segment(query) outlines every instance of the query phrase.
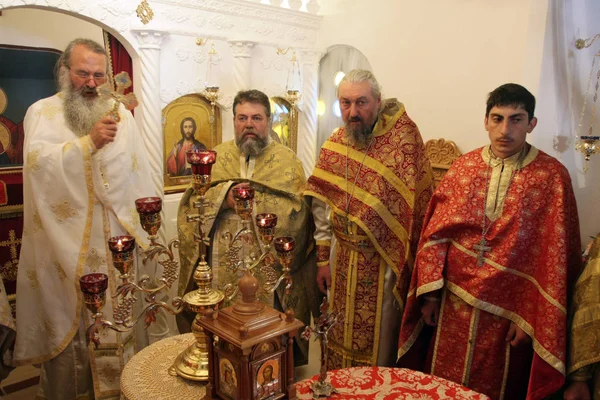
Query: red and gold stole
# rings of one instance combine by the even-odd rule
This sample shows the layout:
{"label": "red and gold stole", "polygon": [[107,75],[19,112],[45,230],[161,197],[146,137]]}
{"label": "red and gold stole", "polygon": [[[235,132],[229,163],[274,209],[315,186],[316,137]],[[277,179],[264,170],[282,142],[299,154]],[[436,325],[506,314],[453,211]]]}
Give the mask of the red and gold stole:
{"label": "red and gold stole", "polygon": [[[367,153],[349,143],[343,128],[336,130],[323,146],[313,174],[309,179],[306,194],[320,199],[332,207],[334,232],[341,246],[337,246],[336,259],[332,264],[332,303],[334,310],[344,316],[344,323],[336,325],[332,330],[331,341],[335,353],[337,342],[343,354],[342,366],[375,364],[377,355],[385,265],[389,265],[397,277],[394,293],[399,303],[403,306],[410,275],[411,260],[415,250],[425,210],[432,193],[432,173],[418,129],[406,113],[403,105],[396,101],[388,101],[379,115]],[[320,261],[329,259],[329,243],[317,243]],[[344,232],[343,222],[346,218],[355,225],[352,232]]]}

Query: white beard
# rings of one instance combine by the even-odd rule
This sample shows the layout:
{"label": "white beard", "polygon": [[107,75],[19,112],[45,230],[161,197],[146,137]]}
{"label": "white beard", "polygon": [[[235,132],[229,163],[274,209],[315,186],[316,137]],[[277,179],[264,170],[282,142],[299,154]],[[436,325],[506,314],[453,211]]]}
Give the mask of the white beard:
{"label": "white beard", "polygon": [[79,90],[75,90],[68,75],[68,70],[63,70],[67,73],[62,73],[59,79],[61,90],[64,96],[63,101],[65,123],[77,136],[81,137],[89,134],[96,123],[106,115],[111,106],[110,101],[106,101],[98,96],[89,98],[82,95],[83,92],[88,92],[96,89],[91,89],[84,87]]}

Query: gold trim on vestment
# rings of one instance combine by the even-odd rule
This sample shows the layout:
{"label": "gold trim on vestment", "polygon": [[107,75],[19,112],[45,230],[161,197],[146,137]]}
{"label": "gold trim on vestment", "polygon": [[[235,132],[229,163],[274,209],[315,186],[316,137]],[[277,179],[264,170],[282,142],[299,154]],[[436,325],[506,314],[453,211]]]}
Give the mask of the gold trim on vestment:
{"label": "gold trim on vestment", "polygon": [[371,364],[373,365],[377,365],[379,347],[380,343],[381,322],[383,311],[383,306],[385,283],[385,279],[386,265],[384,261],[380,257],[379,270],[378,295],[377,297],[378,301],[376,310],[374,338],[373,348]]}
{"label": "gold trim on vestment", "polygon": [[[430,282],[421,286],[416,289],[416,296],[419,297],[427,293],[435,291],[443,288],[444,286],[445,278],[441,278],[435,281],[431,282]],[[414,288],[409,294],[409,296],[414,293]]]}
{"label": "gold trim on vestment", "polygon": [[509,368],[510,364],[510,352],[511,346],[510,342],[506,342],[505,347],[506,348],[505,353],[505,361],[504,366],[503,377],[501,385],[501,390],[499,400],[503,400],[505,395],[506,388],[508,379]]}
{"label": "gold trim on vestment", "polygon": [[531,325],[516,313],[476,298],[456,284],[448,281],[446,286],[449,290],[471,306],[512,321],[520,327],[532,340],[534,350],[543,360],[562,374],[565,375],[565,364],[558,358],[543,347],[535,337],[535,333]]}
{"label": "gold trim on vestment", "polygon": [[[547,293],[540,285],[535,278],[520,271],[510,268],[505,267],[489,259],[484,257],[484,261],[489,265],[501,271],[510,273],[514,275],[518,276],[527,280],[536,286],[539,292],[549,303],[553,305],[558,309],[564,314],[566,315],[567,312],[565,307]],[[464,247],[460,244],[454,240],[451,240],[452,245],[456,248],[462,252],[477,258],[477,253],[474,252]]]}
{"label": "gold trim on vestment", "polygon": [[[508,190],[514,178],[514,175],[532,162],[537,156],[540,151],[532,145],[520,164],[521,152],[514,154],[514,155],[504,159],[489,157],[492,153],[490,144],[483,148],[481,155],[483,159],[488,165],[487,177],[488,181],[487,188],[485,210],[486,215],[492,223],[502,216],[505,201]],[[505,168],[498,170],[497,167],[503,164]],[[508,177],[501,179],[504,173],[508,174]],[[509,170],[505,170],[507,166]]]}
{"label": "gold trim on vestment", "polygon": [[437,326],[436,327],[436,337],[433,352],[430,374],[434,375],[436,361],[439,341],[441,336],[442,322],[444,310],[447,299],[447,295],[448,291],[444,290],[442,293],[441,301],[438,318],[436,322]]}
{"label": "gold trim on vestment", "polygon": [[[345,324],[343,345],[345,349],[352,349],[352,345],[353,337],[352,338],[355,309],[355,304],[353,300],[353,296],[356,290],[357,280],[357,265],[358,253],[353,251],[349,252],[348,278],[346,284],[346,302],[344,324]],[[344,350],[342,361],[342,368],[350,367],[345,350]]]}
{"label": "gold trim on vestment", "polygon": [[[412,206],[414,203],[414,193],[406,185],[401,178],[391,172],[389,167],[360,151],[340,143],[326,141],[322,148],[330,150],[344,157],[347,150],[349,158],[361,164],[376,172],[381,176],[392,186],[399,192],[407,203]],[[351,192],[355,182],[351,182],[351,179],[340,178],[349,185],[348,186],[347,190]],[[338,185],[342,189],[343,191],[343,186]]]}
{"label": "gold trim on vestment", "polygon": [[416,326],[411,335],[402,346],[398,349],[397,356],[398,360],[408,352],[408,351],[413,345],[419,336],[425,324],[423,318],[420,318]]}
{"label": "gold trim on vestment", "polygon": [[[397,237],[403,243],[408,244],[409,236],[406,230],[397,219],[381,202],[377,197],[366,191],[358,187],[354,187],[354,192],[352,197],[359,199],[378,214],[382,220]],[[336,175],[320,169],[315,169],[312,174],[317,178],[333,183],[341,189],[346,183],[345,179]],[[351,214],[347,217],[354,222],[361,221]],[[345,210],[339,210],[339,214],[344,215],[346,214]],[[305,192],[310,196],[314,196],[312,191]],[[330,200],[326,198],[325,202],[331,204]],[[407,255],[409,251],[408,245],[406,247]],[[413,206],[410,202],[411,211]],[[351,184],[349,190],[353,187]],[[336,211],[339,208],[335,207]]]}
{"label": "gold trim on vestment", "polygon": [[469,383],[473,357],[475,345],[477,339],[477,335],[480,312],[477,308],[472,308],[467,346],[466,356],[462,380],[462,385],[468,387]]}
{"label": "gold trim on vestment", "polygon": [[[347,217],[355,224],[359,226],[367,235],[377,250],[380,255],[385,261],[393,270],[397,277],[399,276],[398,266],[393,263],[389,255],[384,250],[375,238],[371,231],[368,228],[361,220],[349,214]],[[330,199],[315,192],[308,190],[304,193],[308,196],[315,197],[329,205],[332,209],[332,213],[334,212],[340,215],[344,215],[347,213],[331,203]],[[407,252],[411,252],[409,246],[407,242],[405,242],[405,247],[407,248]],[[402,301],[402,298],[397,300]]]}

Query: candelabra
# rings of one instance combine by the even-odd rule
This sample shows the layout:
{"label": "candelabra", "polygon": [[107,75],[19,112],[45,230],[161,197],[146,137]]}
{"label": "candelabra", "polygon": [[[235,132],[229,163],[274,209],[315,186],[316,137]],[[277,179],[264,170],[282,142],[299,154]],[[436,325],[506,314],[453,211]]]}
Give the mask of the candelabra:
{"label": "candelabra", "polygon": [[[178,266],[173,253],[173,248],[178,248],[179,240],[172,240],[167,247],[157,242],[157,233],[161,224],[160,212],[162,208],[162,202],[160,198],[154,197],[136,199],[136,208],[139,214],[142,227],[149,234],[150,246],[143,254],[143,261],[144,265],[148,260],[156,259],[163,268],[162,276],[158,281],[150,282],[150,278],[146,275],[142,276],[137,284],[131,281],[130,272],[134,262],[135,237],[126,235],[111,237],[107,243],[112,254],[113,265],[120,273],[121,284],[117,287],[115,296],[117,304],[113,309],[114,323],[106,319],[101,311],[105,303],[105,292],[108,286],[108,275],[100,273],[95,273],[84,275],[80,278],[80,288],[83,293],[86,306],[92,313],[93,322],[87,330],[87,338],[97,346],[100,344],[100,331],[106,328],[121,332],[125,332],[133,328],[144,314],[146,326],[155,321],[157,312],[162,308],[173,314],[180,312],[182,308],[182,300],[178,297],[173,298],[171,306],[164,302],[156,299],[157,295],[164,291],[169,289],[178,276]],[[145,293],[148,304],[137,317],[132,318],[133,306],[137,300],[135,294],[138,292]]]}
{"label": "candelabra", "polygon": [[301,336],[305,340],[310,340],[311,336],[320,341],[321,359],[321,364],[319,378],[311,387],[313,394],[313,398],[317,398],[322,396],[329,397],[338,391],[328,382],[326,382],[327,376],[328,336],[329,330],[338,322],[338,315],[328,311],[329,306],[327,296],[322,301],[320,308],[320,315],[316,322],[314,328],[307,325]]}
{"label": "candelabra", "polygon": [[[180,241],[172,240],[167,247],[157,242],[157,233],[161,224],[160,212],[162,207],[162,199],[153,197],[136,200],[136,206],[143,229],[149,234],[150,246],[143,254],[143,262],[156,258],[163,267],[163,273],[155,288],[149,288],[150,278],[143,275],[137,284],[131,281],[130,272],[134,259],[135,239],[131,236],[119,236],[109,239],[109,248],[112,254],[113,265],[121,273],[120,278],[122,282],[116,290],[117,306],[113,309],[114,322],[105,319],[101,310],[105,303],[105,292],[108,286],[108,278],[106,274],[86,274],[80,280],[80,287],[83,293],[86,306],[92,312],[94,321],[87,331],[88,340],[100,345],[100,330],[108,328],[122,333],[131,329],[145,316],[146,326],[155,321],[155,315],[162,307],[175,316],[185,309],[197,313],[192,330],[197,341],[177,358],[170,371],[186,378],[196,380],[207,380],[209,367],[205,335],[196,321],[207,313],[216,316],[215,312],[224,297],[222,293],[212,289],[212,272],[205,260],[204,253],[209,241],[202,229],[204,222],[213,216],[206,212],[207,201],[203,198],[211,182],[211,168],[216,159],[216,152],[191,150],[186,153],[187,160],[192,166],[192,185],[197,197],[193,207],[199,210],[198,214],[188,216],[188,221],[198,222],[198,231],[194,233],[195,239],[199,242],[201,259],[192,276],[199,288],[187,294],[182,298],[174,297],[170,306],[164,302],[156,300],[156,296],[170,287],[178,275],[178,266],[172,250],[178,247]],[[139,316],[132,318],[132,308],[136,300],[136,292],[145,293],[148,304]]]}
{"label": "candelabra", "polygon": [[187,222],[197,222],[197,232],[194,232],[194,236],[199,245],[200,261],[193,274],[193,278],[199,289],[185,294],[183,298],[183,302],[187,310],[197,313],[192,325],[192,329],[196,342],[177,357],[171,371],[185,378],[202,381],[208,380],[209,372],[209,361],[205,335],[203,329],[199,324],[199,319],[208,313],[215,317],[219,314],[215,312],[224,299],[223,293],[212,289],[212,282],[213,276],[212,271],[205,258],[206,247],[210,245],[210,241],[202,226],[209,219],[214,218],[214,214],[208,213],[206,209],[210,204],[204,197],[211,183],[211,169],[216,160],[217,153],[213,151],[201,151],[191,150],[186,153],[187,160],[192,168],[192,186],[197,200],[193,202],[193,206],[199,213],[187,216]]}
{"label": "candelabra", "polygon": [[[114,267],[120,272],[121,284],[117,287],[115,295],[117,305],[113,309],[114,322],[103,317],[102,309],[105,304],[108,285],[108,275],[99,273],[88,274],[81,277],[80,284],[86,306],[91,312],[94,321],[87,331],[88,340],[98,346],[100,342],[100,332],[104,329],[111,329],[120,332],[125,332],[133,328],[143,317],[147,326],[156,320],[156,313],[162,308],[174,315],[186,310],[197,313],[191,328],[197,341],[177,357],[169,372],[192,380],[205,381],[209,379],[211,366],[208,341],[201,322],[218,318],[219,308],[225,297],[222,292],[212,289],[212,271],[205,258],[206,249],[211,243],[202,226],[215,215],[207,211],[211,204],[204,197],[211,183],[211,169],[216,160],[216,152],[191,150],[185,154],[192,168],[192,187],[196,196],[193,206],[198,212],[187,217],[188,222],[197,222],[198,229],[193,234],[199,246],[200,260],[192,276],[199,288],[180,297],[173,298],[170,305],[156,299],[157,295],[169,289],[178,276],[178,264],[175,260],[173,249],[179,246],[179,240],[171,240],[167,247],[159,243],[157,233],[161,225],[162,200],[156,197],[136,199],[136,206],[143,229],[149,234],[150,246],[143,253],[143,262],[154,259],[164,268],[161,278],[151,283],[149,276],[142,276],[137,283],[133,282],[131,271],[134,261],[135,238],[126,235],[111,237],[108,243]],[[248,257],[233,267],[245,273],[234,293],[242,292],[242,299],[232,308],[232,312],[250,318],[264,318],[263,313],[267,312],[269,322],[275,318],[274,311],[265,312],[265,305],[256,300],[257,279],[251,273],[257,268],[262,271],[268,271],[266,291],[273,292],[282,281],[286,281],[285,293],[288,298],[292,285],[290,267],[293,260],[294,238],[287,236],[275,238],[274,234],[277,218],[276,214],[264,213],[256,216],[258,235],[266,250],[259,258]],[[249,224],[253,211],[253,197],[254,191],[251,187],[235,188],[236,210],[244,222],[243,227],[236,235],[231,237],[233,247],[245,235],[253,232]],[[132,316],[132,310],[136,300],[136,293],[144,293],[148,304],[138,316]],[[271,269],[275,262],[269,251],[273,243],[284,273],[280,276]],[[296,329],[299,322],[295,321],[293,309],[286,310],[286,329]],[[246,335],[254,329],[245,328]]]}
{"label": "candelabra", "polygon": [[[254,233],[251,223],[253,212],[253,203],[255,190],[249,186],[237,186],[232,189],[235,202],[235,212],[241,218],[242,226],[236,233],[226,232],[222,235],[227,244],[227,270],[236,273],[242,272],[248,277],[257,274],[264,278],[262,285],[258,286],[258,292],[264,294],[272,294],[285,279],[285,298],[289,299],[292,284],[291,267],[293,260],[293,251],[295,247],[295,239],[290,236],[275,237],[275,231],[277,223],[277,215],[272,213],[259,213],[255,218],[258,236],[263,246],[263,252],[259,257],[247,250],[253,242]],[[236,297],[240,289],[237,281],[227,283],[223,288],[227,301],[231,300]],[[282,268],[282,274],[278,273],[275,268],[276,262],[271,252],[273,245]],[[289,304],[286,307],[286,313],[293,319],[294,313]],[[243,249],[245,257],[241,260],[238,253]],[[243,307],[243,304],[238,303],[233,307]]]}

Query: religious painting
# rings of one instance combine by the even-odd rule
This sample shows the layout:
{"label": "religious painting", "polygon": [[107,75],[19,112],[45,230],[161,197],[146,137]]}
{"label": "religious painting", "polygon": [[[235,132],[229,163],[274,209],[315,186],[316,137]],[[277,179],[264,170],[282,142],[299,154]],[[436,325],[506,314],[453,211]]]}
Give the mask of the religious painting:
{"label": "religious painting", "polygon": [[3,61],[0,65],[0,168],[10,168],[23,166],[23,145],[24,141],[23,120],[30,105],[43,98],[50,97],[56,93],[56,86],[54,78],[54,67],[60,55],[59,50],[6,45],[2,44],[0,48],[0,57]]}
{"label": "religious painting", "polygon": [[253,382],[253,400],[272,399],[277,399],[285,396],[282,389],[285,385],[282,381],[282,368],[283,364],[282,355],[284,353],[279,352],[278,354],[270,356],[269,358],[257,361],[252,366],[252,372],[254,377]]}
{"label": "religious painting", "polygon": [[223,357],[219,357],[219,367],[218,372],[219,386],[218,384],[220,395],[230,399],[234,400],[238,398],[238,380],[236,370],[235,368],[229,359]]}
{"label": "religious painting", "polygon": [[[288,147],[295,152],[297,151],[297,138],[298,118],[293,118],[292,109],[290,102],[281,97],[270,97],[272,120],[271,139]],[[294,110],[296,117],[298,112]]]}
{"label": "religious painting", "polygon": [[168,104],[163,110],[164,162],[164,177],[165,193],[174,193],[184,191],[191,182],[191,165],[187,163],[186,152],[194,149],[198,150],[211,149],[221,142],[222,133],[220,108],[217,104],[212,108],[209,101],[200,94],[189,94],[181,97]]}

